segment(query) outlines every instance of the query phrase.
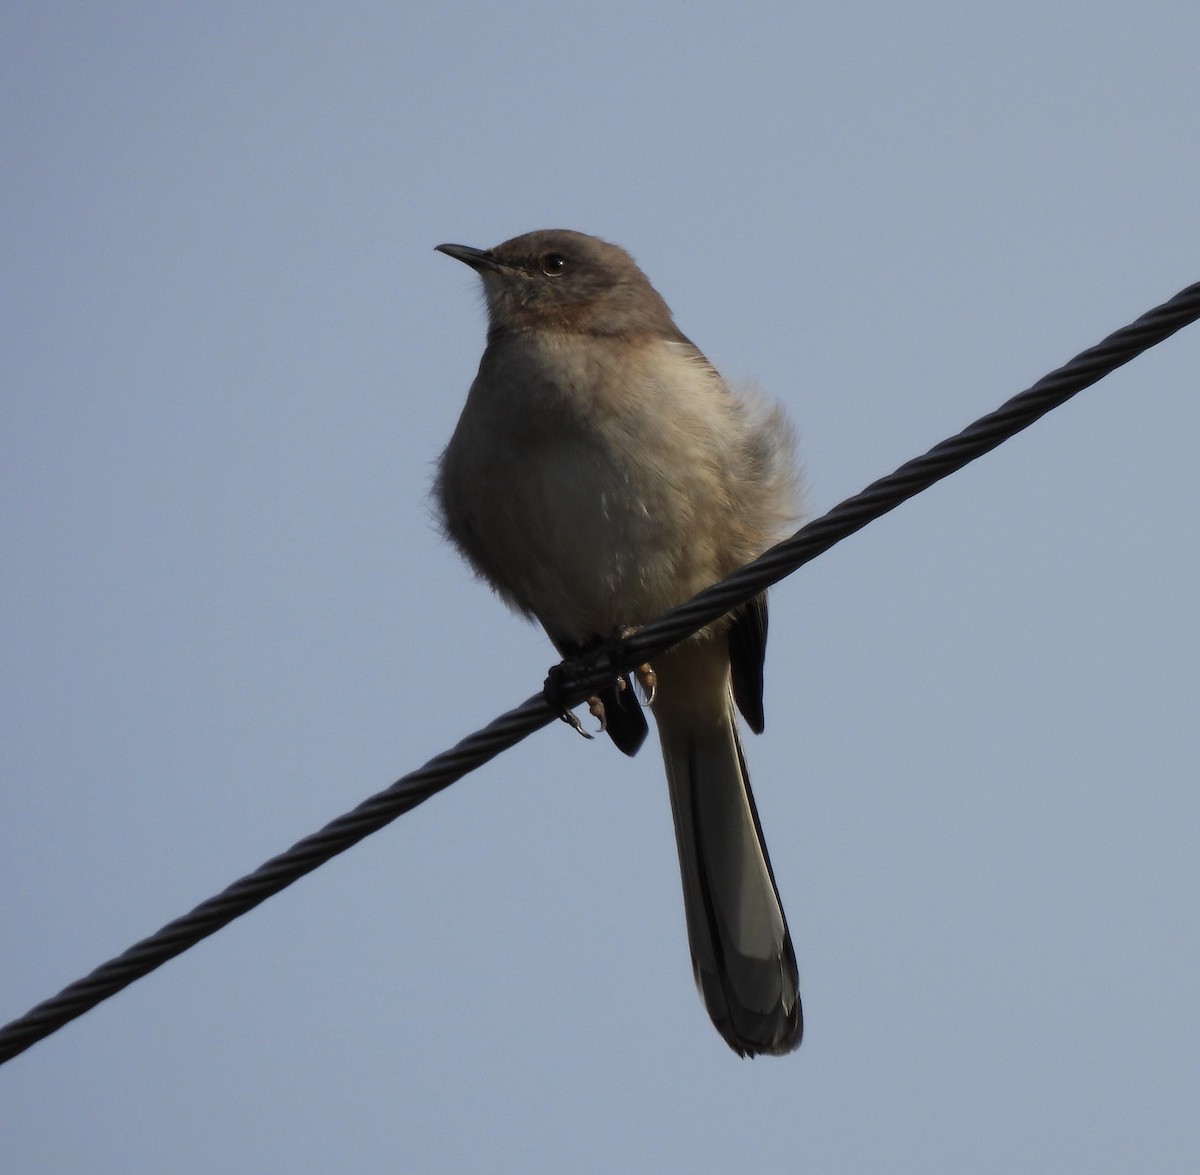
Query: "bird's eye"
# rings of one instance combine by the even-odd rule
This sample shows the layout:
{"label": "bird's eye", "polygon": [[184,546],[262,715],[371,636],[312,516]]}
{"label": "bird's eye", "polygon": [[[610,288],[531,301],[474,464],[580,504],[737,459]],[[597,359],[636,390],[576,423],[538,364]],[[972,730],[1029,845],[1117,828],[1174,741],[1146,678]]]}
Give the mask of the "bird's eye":
{"label": "bird's eye", "polygon": [[565,270],[567,265],[566,258],[558,253],[548,253],[541,258],[541,271],[547,276],[553,277],[561,275]]}

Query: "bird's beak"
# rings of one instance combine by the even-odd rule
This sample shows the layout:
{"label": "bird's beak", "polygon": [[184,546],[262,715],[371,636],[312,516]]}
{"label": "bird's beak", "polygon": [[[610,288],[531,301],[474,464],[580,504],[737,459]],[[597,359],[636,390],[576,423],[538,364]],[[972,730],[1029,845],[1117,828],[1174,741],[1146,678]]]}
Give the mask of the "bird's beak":
{"label": "bird's beak", "polygon": [[500,264],[490,252],[467,246],[455,244],[439,244],[435,249],[470,266],[477,271],[497,270],[501,268]]}

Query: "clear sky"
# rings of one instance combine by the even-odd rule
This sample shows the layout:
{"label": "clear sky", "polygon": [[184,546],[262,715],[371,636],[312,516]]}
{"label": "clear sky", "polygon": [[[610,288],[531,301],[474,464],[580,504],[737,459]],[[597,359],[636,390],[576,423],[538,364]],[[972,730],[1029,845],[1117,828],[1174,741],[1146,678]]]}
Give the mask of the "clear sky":
{"label": "clear sky", "polygon": [[[798,424],[813,512],[825,510],[1200,276],[1200,15],[1195,4],[326,4],[72,5],[9,3],[3,15],[0,614],[0,1020],[9,1020],[536,690],[553,656],[543,635],[506,612],[438,537],[426,495],[484,343],[475,276],[432,248],[445,240],[487,247],[533,227],[575,227],[629,247],[712,362],[778,396]],[[808,1032],[798,1055],[739,1062],[711,1028],[692,985],[666,790],[652,745],[634,762],[555,725],[0,1069],[0,1170],[17,1173],[634,1172],[1190,1172],[1200,1169],[1200,786],[1197,483],[1200,328],[1190,327],[1017,439],[827,554],[774,591],[765,732],[746,751],[800,963]]]}

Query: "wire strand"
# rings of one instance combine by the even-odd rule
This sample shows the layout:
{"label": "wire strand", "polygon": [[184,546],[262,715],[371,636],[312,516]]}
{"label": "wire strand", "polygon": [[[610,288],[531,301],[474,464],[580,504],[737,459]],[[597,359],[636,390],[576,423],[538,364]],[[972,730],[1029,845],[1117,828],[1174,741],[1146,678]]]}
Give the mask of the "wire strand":
{"label": "wire strand", "polygon": [[[568,684],[561,689],[562,699],[573,706],[611,680],[613,673],[649,659],[774,584],[880,516],[1014,436],[1060,404],[1200,317],[1200,283],[1196,283],[1081,354],[966,428],[841,503],[733,574],[651,623],[622,643],[617,653],[565,664]],[[277,856],[223,890],[0,1029],[0,1065],[116,993],[184,951],[555,719],[556,714],[540,692]]]}

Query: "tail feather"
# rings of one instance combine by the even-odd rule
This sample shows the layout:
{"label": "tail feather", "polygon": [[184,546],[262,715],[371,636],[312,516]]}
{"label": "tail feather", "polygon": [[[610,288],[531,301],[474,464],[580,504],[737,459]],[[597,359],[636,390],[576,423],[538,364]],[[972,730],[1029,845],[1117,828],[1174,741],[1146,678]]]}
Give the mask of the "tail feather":
{"label": "tail feather", "polygon": [[726,685],[722,707],[700,721],[694,707],[681,711],[655,705],[668,780],[680,859],[687,927],[696,981],[713,1022],[728,1044],[741,1055],[784,1054],[799,1046],[803,1025],[795,956],[758,819]]}

